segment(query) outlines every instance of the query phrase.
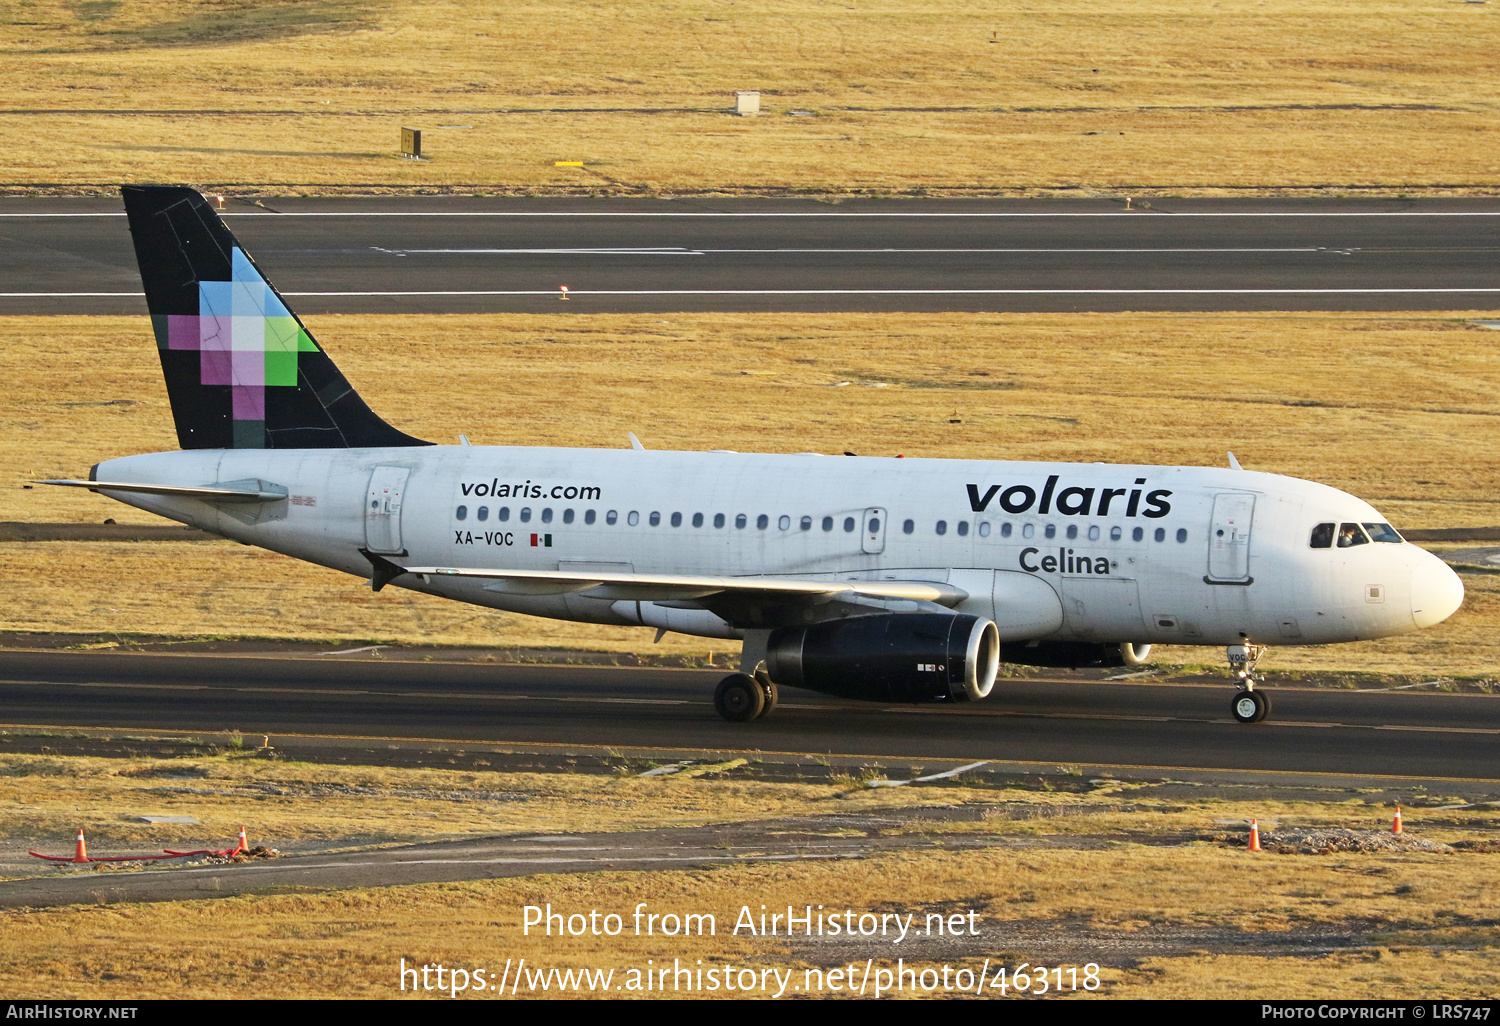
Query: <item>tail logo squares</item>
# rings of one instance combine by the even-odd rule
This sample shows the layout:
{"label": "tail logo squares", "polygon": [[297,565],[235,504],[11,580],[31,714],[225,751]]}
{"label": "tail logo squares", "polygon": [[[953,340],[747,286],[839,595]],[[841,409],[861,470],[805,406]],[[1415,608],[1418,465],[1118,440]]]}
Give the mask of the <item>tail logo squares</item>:
{"label": "tail logo squares", "polygon": [[298,386],[298,353],[318,351],[316,345],[239,247],[232,250],[231,281],[200,281],[198,314],[169,314],[166,318],[165,349],[198,351],[201,385],[230,386],[236,437],[265,431],[267,388]]}

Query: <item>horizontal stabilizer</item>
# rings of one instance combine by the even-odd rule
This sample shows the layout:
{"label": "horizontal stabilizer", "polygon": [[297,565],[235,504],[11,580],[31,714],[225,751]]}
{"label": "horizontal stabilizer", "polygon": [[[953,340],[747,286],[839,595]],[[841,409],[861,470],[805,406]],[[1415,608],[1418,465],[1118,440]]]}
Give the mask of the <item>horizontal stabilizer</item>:
{"label": "horizontal stabilizer", "polygon": [[819,597],[864,596],[925,602],[951,607],[969,597],[966,592],[945,583],[918,581],[820,580],[771,577],[725,577],[631,573],[470,569],[439,567],[405,567],[406,573],[435,577],[457,577],[490,580],[506,586],[504,590],[525,594],[584,593],[586,597],[648,601],[687,601],[722,594],[815,598]]}
{"label": "horizontal stabilizer", "polygon": [[264,484],[256,489],[208,486],[194,487],[63,479],[49,479],[36,482],[51,485],[86,488],[98,492],[119,492],[199,499],[207,502],[248,503],[275,502],[287,499],[288,493],[284,487]]}

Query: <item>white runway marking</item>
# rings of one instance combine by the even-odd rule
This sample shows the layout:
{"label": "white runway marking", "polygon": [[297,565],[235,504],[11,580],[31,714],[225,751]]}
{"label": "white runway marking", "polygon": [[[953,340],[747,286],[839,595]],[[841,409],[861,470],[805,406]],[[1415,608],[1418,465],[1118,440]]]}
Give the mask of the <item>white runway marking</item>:
{"label": "white runway marking", "polygon": [[397,255],[584,255],[696,256],[716,254],[1059,254],[1224,253],[1306,253],[1328,252],[1349,255],[1348,250],[1331,250],[1326,247],[1230,248],[899,248],[792,248],[736,249],[668,247],[636,248],[467,248],[401,249],[370,247],[376,251]]}
{"label": "white runway marking", "polygon": [[[1500,287],[1416,288],[1403,288],[1139,289],[828,289],[782,290],[725,289],[709,290],[609,290],[569,289],[571,297],[597,296],[814,296],[847,295],[856,296],[901,295],[1239,295],[1500,293]],[[288,297],[394,297],[457,296],[557,296],[555,289],[537,290],[287,292]]]}

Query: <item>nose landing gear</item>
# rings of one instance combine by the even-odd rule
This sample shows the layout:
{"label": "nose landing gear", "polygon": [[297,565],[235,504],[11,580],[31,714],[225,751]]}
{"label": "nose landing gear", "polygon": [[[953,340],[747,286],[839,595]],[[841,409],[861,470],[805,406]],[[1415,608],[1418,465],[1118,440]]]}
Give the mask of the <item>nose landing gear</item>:
{"label": "nose landing gear", "polygon": [[1267,650],[1267,645],[1245,644],[1228,646],[1226,653],[1231,670],[1238,679],[1238,689],[1231,702],[1231,714],[1240,723],[1254,723],[1265,719],[1271,710],[1270,698],[1264,692],[1255,690],[1256,681],[1255,666]]}

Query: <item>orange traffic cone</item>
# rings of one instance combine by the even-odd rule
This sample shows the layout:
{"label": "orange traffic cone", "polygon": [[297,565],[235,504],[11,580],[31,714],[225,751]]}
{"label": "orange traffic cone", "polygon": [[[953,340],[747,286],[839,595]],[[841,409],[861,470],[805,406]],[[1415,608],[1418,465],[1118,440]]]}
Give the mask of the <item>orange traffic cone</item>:
{"label": "orange traffic cone", "polygon": [[1401,811],[1399,804],[1395,810],[1392,826],[1392,834],[1403,834]]}
{"label": "orange traffic cone", "polygon": [[239,831],[237,846],[230,855],[238,855],[248,850],[247,845],[247,841],[244,827],[242,825]]}
{"label": "orange traffic cone", "polygon": [[1262,850],[1259,838],[1258,825],[1258,821],[1252,819],[1247,847],[1248,851],[1258,852]]}
{"label": "orange traffic cone", "polygon": [[87,854],[83,828],[80,827],[77,834],[75,855],[71,862],[77,864],[87,863],[91,861]]}

